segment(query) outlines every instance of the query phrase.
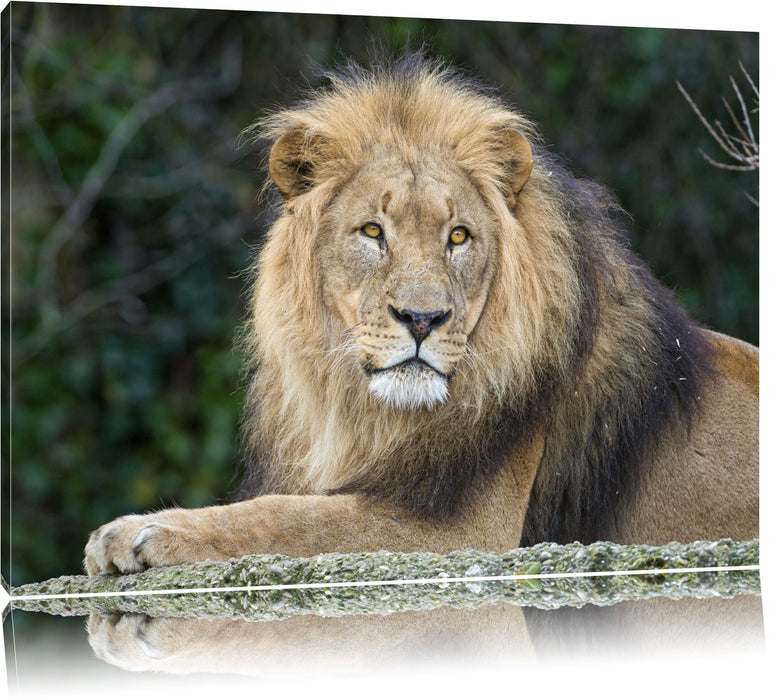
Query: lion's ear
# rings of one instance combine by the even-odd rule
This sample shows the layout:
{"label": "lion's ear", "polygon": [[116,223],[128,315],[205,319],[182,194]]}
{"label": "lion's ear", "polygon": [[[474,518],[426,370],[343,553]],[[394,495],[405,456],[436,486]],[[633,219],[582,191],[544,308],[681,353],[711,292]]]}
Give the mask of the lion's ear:
{"label": "lion's ear", "polygon": [[291,199],[310,189],[314,185],[313,172],[313,167],[316,151],[316,138],[310,138],[304,129],[295,129],[282,135],[274,144],[271,149],[269,159],[269,172],[272,179],[285,200]]}
{"label": "lion's ear", "polygon": [[529,142],[521,132],[513,129],[506,129],[500,135],[501,144],[504,161],[509,169],[507,173],[510,205],[514,206],[518,194],[522,189],[527,181],[532,169],[533,163],[532,151]]}

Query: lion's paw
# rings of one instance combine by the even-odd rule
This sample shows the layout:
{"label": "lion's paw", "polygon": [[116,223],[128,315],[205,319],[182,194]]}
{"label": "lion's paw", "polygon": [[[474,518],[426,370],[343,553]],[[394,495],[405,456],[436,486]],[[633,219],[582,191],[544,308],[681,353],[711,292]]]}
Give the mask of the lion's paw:
{"label": "lion's paw", "polygon": [[117,519],[103,526],[92,533],[85,549],[85,567],[88,575],[140,572],[150,567],[174,565],[182,562],[179,555],[180,545],[180,536],[173,527],[154,520],[154,516],[128,515]]}
{"label": "lion's paw", "polygon": [[141,614],[114,614],[108,615],[92,614],[88,624],[89,642],[98,657],[105,661],[123,668],[138,670],[152,667],[156,663],[162,663],[178,651],[180,645],[176,643],[178,637],[176,633],[181,621],[164,619],[157,620]]}

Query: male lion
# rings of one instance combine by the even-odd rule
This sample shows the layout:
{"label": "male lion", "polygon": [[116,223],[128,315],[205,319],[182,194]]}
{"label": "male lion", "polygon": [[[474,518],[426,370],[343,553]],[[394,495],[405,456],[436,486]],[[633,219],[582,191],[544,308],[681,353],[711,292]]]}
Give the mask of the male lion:
{"label": "male lion", "polygon": [[258,260],[246,348],[250,374],[244,429],[247,469],[237,503],[194,510],[177,509],[120,518],[94,532],[85,550],[88,573],[132,572],[151,567],[269,552],[308,557],[324,551],[506,549],[545,540],[659,543],[704,538],[753,538],[758,530],[758,350],[746,343],[700,328],[628,248],[617,222],[618,206],[601,186],[575,178],[541,146],[532,124],[500,101],[439,64],[411,56],[368,72],[352,65],[330,76],[331,86],[261,124],[262,135],[272,141],[268,171],[284,202]]}

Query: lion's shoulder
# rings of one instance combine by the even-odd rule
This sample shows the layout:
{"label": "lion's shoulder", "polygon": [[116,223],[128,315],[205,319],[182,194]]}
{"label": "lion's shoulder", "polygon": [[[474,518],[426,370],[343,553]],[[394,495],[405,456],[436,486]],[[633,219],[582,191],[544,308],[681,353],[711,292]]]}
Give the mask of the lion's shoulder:
{"label": "lion's shoulder", "polygon": [[742,390],[748,391],[759,398],[759,349],[745,341],[712,331],[706,331],[705,333],[713,349],[713,363],[718,372],[742,387]]}

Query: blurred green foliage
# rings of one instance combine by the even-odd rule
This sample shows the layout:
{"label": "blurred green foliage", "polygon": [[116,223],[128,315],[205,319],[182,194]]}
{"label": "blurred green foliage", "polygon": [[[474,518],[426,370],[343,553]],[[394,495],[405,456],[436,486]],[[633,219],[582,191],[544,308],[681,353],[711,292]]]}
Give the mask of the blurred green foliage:
{"label": "blurred green foliage", "polygon": [[268,221],[255,196],[262,156],[239,142],[240,131],[264,112],[292,100],[308,85],[321,84],[316,66],[329,67],[350,56],[367,63],[376,42],[392,50],[424,44],[447,60],[486,79],[540,124],[549,146],[567,157],[577,172],[608,183],[633,217],[633,244],[699,319],[717,329],[758,342],[758,211],[745,195],[757,196],[758,176],[714,169],[700,157],[699,146],[716,157],[715,146],[675,87],[678,78],[708,118],[727,120],[720,97],[735,102],[727,76],[734,75],[746,94],[738,62],[758,80],[758,35],[741,33],[511,24],[506,23],[13,3],[5,12],[3,46],[4,146],[10,141],[11,182],[4,178],[4,201],[12,207],[3,222],[4,308],[3,575],[15,584],[78,571],[88,532],[117,515],[177,504],[194,508],[227,496],[238,459],[236,434],[242,398],[239,377],[240,357],[231,344],[244,313],[244,271]]}

